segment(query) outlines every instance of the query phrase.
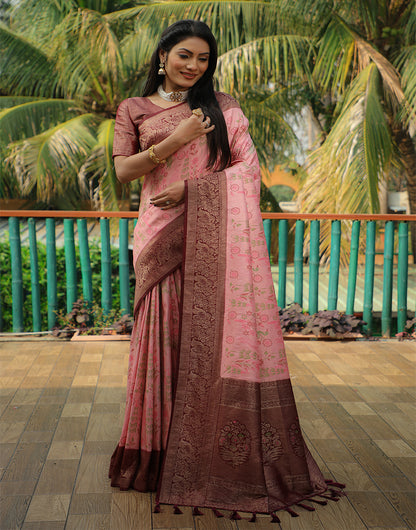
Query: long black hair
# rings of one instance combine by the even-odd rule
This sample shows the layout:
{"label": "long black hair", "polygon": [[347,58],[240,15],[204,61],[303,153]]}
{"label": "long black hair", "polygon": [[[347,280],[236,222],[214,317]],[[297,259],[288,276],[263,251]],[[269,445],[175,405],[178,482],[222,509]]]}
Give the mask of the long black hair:
{"label": "long black hair", "polygon": [[209,157],[207,167],[222,170],[229,166],[231,161],[231,156],[226,126],[223,114],[216,99],[213,84],[213,77],[216,67],[218,54],[216,41],[210,29],[204,22],[195,20],[181,20],[168,27],[162,34],[156,49],[152,55],[148,77],[142,95],[146,97],[156,92],[158,87],[163,82],[163,76],[158,74],[160,59],[159,54],[162,50],[168,53],[176,44],[189,37],[199,37],[208,43],[210,50],[208,65],[207,69],[201,78],[189,90],[187,100],[191,109],[201,108],[205,115],[209,116],[212,124],[216,124],[214,130],[207,134],[207,139],[209,150]]}

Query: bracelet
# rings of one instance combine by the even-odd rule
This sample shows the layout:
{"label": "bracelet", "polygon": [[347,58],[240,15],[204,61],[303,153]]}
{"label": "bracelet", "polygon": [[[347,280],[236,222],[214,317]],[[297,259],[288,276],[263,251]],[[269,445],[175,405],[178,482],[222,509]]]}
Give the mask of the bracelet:
{"label": "bracelet", "polygon": [[154,149],[155,145],[151,145],[148,149],[148,153],[149,157],[153,163],[157,165],[165,163],[166,161],[159,158],[157,156],[154,152]]}

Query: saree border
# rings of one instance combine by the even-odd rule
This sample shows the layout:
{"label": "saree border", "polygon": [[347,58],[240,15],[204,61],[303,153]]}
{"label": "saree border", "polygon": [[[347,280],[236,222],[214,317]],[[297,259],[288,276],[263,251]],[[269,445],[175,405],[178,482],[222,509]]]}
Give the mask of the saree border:
{"label": "saree border", "polygon": [[183,257],[184,218],[184,214],[181,214],[164,227],[143,249],[137,259],[134,265],[136,280],[134,307],[134,314],[135,316],[141,301],[148,291],[181,266]]}

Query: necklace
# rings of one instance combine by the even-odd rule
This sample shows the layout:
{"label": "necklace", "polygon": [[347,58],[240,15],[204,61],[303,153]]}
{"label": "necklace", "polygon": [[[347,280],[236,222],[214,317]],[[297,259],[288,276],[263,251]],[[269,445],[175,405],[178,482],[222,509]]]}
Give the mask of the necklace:
{"label": "necklace", "polygon": [[186,100],[188,94],[188,90],[180,91],[182,90],[175,90],[171,92],[167,93],[160,84],[157,90],[157,91],[159,95],[163,100],[171,102],[181,102]]}

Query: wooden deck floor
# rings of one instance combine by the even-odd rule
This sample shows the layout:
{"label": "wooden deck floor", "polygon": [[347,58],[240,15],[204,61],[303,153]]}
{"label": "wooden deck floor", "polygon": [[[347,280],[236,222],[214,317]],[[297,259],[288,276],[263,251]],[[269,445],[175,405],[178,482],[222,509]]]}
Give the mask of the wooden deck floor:
{"label": "wooden deck floor", "polygon": [[152,495],[118,491],[110,487],[107,475],[109,457],[118,440],[123,412],[129,342],[60,342],[46,341],[0,342],[0,404],[1,530],[22,528],[26,530],[151,529],[252,530],[270,528],[317,530],[405,529],[416,528],[415,514],[416,444],[415,419],[415,373],[416,343],[394,341],[348,342],[288,341],[287,348],[293,383],[303,430],[309,446],[326,476],[347,483],[347,497],[311,512],[299,509],[300,517],[293,518],[287,513],[279,513],[281,524],[269,524],[270,517],[260,517],[256,523],[215,518],[207,509],[204,516],[193,517],[189,508],[181,515],[173,515],[171,509],[163,506],[161,514],[152,514]]}

